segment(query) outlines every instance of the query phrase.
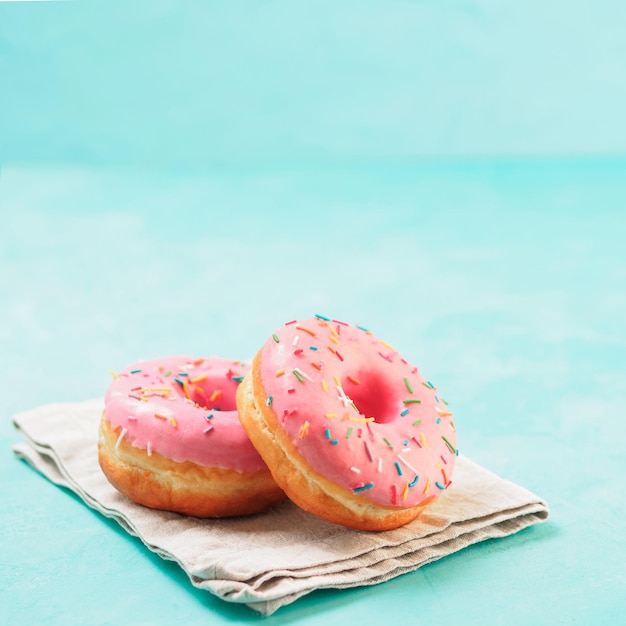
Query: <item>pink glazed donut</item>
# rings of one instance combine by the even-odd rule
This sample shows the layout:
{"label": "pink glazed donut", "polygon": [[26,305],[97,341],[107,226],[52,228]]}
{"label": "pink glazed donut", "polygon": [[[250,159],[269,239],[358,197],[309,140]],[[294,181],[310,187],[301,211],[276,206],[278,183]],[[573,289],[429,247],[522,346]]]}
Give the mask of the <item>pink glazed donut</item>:
{"label": "pink glazed donut", "polygon": [[411,521],[450,486],[457,453],[455,429],[451,412],[437,389],[396,351],[364,328],[317,315],[310,319],[289,322],[273,334],[254,358],[252,367],[237,391],[237,405],[240,419],[251,440],[269,467],[276,481],[291,499],[302,508],[332,522],[359,530],[384,530],[398,527]]}
{"label": "pink glazed donut", "polygon": [[236,388],[249,368],[237,361],[215,358],[172,357],[138,362],[115,375],[105,398],[105,409],[101,418],[98,448],[100,465],[108,480],[122,493],[137,503],[150,507],[200,517],[219,517],[257,513],[285,498],[284,494],[274,481],[267,467],[247,437],[238,419],[235,401]]}

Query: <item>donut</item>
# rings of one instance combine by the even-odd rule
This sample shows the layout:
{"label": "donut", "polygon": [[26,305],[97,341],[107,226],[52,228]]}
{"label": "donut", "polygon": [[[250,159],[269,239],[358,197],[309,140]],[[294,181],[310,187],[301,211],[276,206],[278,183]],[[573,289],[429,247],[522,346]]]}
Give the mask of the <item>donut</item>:
{"label": "donut", "polygon": [[148,507],[199,517],[223,517],[257,513],[284,499],[285,495],[273,479],[266,465],[249,440],[238,419],[235,400],[236,389],[249,368],[239,362],[215,357],[207,358],[171,357],[138,362],[115,374],[105,397],[105,406],[99,425],[98,456],[100,467],[111,484],[131,500]]}
{"label": "donut", "polygon": [[327,520],[353,529],[378,531],[399,527],[414,519],[450,486],[457,454],[455,427],[447,404],[436,387],[386,342],[378,339],[367,329],[317,315],[309,319],[289,321],[270,336],[253,359],[252,367],[237,390],[237,406],[243,427],[270,469],[276,481],[292,501],[305,510]]}

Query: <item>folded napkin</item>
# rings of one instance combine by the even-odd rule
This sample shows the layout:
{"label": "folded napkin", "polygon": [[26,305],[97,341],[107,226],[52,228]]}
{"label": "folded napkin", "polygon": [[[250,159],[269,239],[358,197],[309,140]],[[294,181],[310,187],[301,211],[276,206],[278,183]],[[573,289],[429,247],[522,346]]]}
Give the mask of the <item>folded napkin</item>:
{"label": "folded napkin", "polygon": [[301,510],[290,502],[284,502],[265,513],[247,517],[205,520],[145,508],[126,499],[109,484],[99,467],[96,454],[98,424],[103,406],[101,399],[79,403],[47,405],[15,416],[14,424],[27,440],[14,446],[15,453],[53,482],[72,490],[89,506],[118,522],[127,532],[140,538],[147,547],[165,559],[176,561],[188,575],[192,584],[231,602],[243,603],[266,616],[317,588],[344,588],[375,584],[413,570],[472,544],[488,539],[506,536],[548,518],[548,505],[532,493],[487,471],[463,456],[459,456],[451,487],[416,520],[401,528],[382,532],[355,531],[324,521]]}

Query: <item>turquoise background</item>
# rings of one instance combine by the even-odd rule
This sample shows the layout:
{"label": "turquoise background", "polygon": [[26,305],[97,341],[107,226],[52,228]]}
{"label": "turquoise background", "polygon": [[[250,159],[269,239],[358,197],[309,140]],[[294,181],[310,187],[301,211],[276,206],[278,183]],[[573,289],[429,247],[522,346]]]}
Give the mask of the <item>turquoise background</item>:
{"label": "turquoise background", "polygon": [[551,507],[551,520],[506,539],[487,542],[376,587],[313,593],[263,621],[270,624],[420,623],[501,624],[621,624],[626,606],[623,481],[626,390],[626,55],[626,4],[611,2],[456,2],[244,2],[240,3],[102,2],[0,3],[0,414],[2,514],[0,620],[68,624],[256,623],[256,614],[193,589],[175,565],[164,562],[116,527],[12,457],[12,414],[49,402],[76,401],[104,395],[113,371],[141,358],[181,353],[249,358],[274,329],[289,319],[320,313],[365,325],[397,348],[443,390],[455,413],[461,451],[476,461],[544,497]]}

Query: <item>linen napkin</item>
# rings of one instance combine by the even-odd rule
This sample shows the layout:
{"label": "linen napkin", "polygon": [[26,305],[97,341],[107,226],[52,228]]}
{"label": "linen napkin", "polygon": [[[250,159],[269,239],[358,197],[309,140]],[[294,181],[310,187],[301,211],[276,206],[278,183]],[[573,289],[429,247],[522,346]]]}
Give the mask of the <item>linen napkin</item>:
{"label": "linen napkin", "polygon": [[101,471],[97,459],[97,430],[103,405],[100,399],[80,403],[47,405],[14,416],[14,425],[27,440],[14,446],[14,452],[54,483],[72,490],[89,506],[117,522],[162,558],[176,561],[185,571],[193,585],[206,590],[227,601],[245,604],[264,615],[269,615],[279,608],[316,589],[372,585],[413,570],[477,542],[509,535],[548,518],[548,505],[531,492],[488,471],[461,455],[458,460],[451,487],[416,520],[400,528],[382,532],[353,531],[309,515],[287,500],[264,513],[247,517],[206,520],[146,508],[129,501],[111,486]]}

